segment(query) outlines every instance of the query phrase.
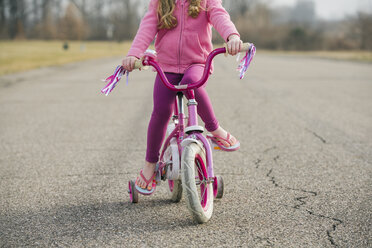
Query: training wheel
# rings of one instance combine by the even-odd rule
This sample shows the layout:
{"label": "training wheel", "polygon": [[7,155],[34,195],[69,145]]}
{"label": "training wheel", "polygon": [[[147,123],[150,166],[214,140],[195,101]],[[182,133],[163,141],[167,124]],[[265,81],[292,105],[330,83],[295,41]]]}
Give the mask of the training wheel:
{"label": "training wheel", "polygon": [[219,175],[215,177],[213,183],[213,189],[214,197],[218,199],[222,198],[223,197],[224,189],[224,184],[223,177]]}
{"label": "training wheel", "polygon": [[138,203],[138,193],[135,187],[135,182],[134,180],[130,180],[128,183],[128,191],[130,198],[130,202],[133,203]]}

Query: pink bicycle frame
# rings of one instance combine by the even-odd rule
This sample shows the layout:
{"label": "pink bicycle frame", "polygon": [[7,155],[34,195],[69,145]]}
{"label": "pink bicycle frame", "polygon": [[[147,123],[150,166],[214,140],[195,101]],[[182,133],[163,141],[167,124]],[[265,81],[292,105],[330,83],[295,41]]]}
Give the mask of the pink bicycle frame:
{"label": "pink bicycle frame", "polygon": [[214,57],[219,54],[226,53],[226,48],[218,48],[214,50],[208,55],[208,56],[206,61],[204,71],[202,77],[199,81],[192,84],[186,85],[179,85],[177,86],[170,84],[165,75],[163,71],[160,67],[159,65],[152,56],[146,56],[143,58],[142,65],[145,66],[151,66],[155,68],[155,69],[158,73],[162,81],[167,88],[173,91],[189,91],[200,87],[206,83],[208,79],[210,74],[211,64]]}
{"label": "pink bicycle frame", "polygon": [[[198,126],[197,105],[195,99],[194,89],[201,87],[206,83],[209,77],[212,61],[215,56],[219,54],[226,53],[226,48],[218,48],[211,52],[207,58],[202,78],[197,82],[191,84],[181,85],[172,85],[167,79],[162,69],[152,56],[145,56],[142,61],[143,66],[150,66],[154,67],[161,79],[161,80],[167,88],[173,91],[181,92],[185,91],[185,94],[189,101],[188,110],[189,117],[187,126]],[[182,149],[181,143],[184,138],[185,126],[184,120],[185,118],[182,101],[183,95],[178,93],[175,101],[174,116],[178,117],[178,123],[175,128],[165,141],[164,144],[168,144],[173,137],[177,138],[178,149],[181,155]],[[210,179],[214,178],[213,163],[212,150],[207,138],[197,131],[191,131],[186,138],[195,138],[201,142],[206,150],[207,170],[208,176]],[[164,146],[160,157],[160,161],[163,158],[166,148]]]}

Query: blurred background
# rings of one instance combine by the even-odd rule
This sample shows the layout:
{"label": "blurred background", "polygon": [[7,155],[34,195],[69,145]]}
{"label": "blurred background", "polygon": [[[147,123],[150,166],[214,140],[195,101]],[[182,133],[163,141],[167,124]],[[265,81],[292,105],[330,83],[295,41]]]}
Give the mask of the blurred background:
{"label": "blurred background", "polygon": [[[10,66],[9,57],[17,57],[16,52],[20,50],[27,53],[27,48],[32,44],[34,49],[40,46],[43,51],[52,45],[58,48],[58,54],[62,47],[66,50],[76,47],[76,53],[68,58],[73,61],[87,58],[125,54],[128,44],[124,41],[131,41],[136,33],[140,21],[146,10],[149,0],[0,0],[0,46],[2,66]],[[224,0],[223,3],[241,34],[244,41],[254,42],[259,49],[289,51],[360,51],[354,57],[364,60],[371,60],[370,51],[372,47],[372,0]],[[105,41],[105,45],[98,43],[77,43],[72,41]],[[18,66],[11,68],[3,68],[0,74],[17,70]],[[52,63],[64,63],[64,59],[54,52],[53,56],[60,59]],[[25,43],[25,41],[41,41],[54,41],[46,43]],[[222,42],[218,34],[214,34],[214,42]],[[88,51],[96,53],[86,53],[87,48],[94,46]],[[125,42],[117,47],[117,42]]]}
{"label": "blurred background", "polygon": [[[372,49],[372,0],[264,0],[224,0],[223,4],[228,9],[244,40],[253,40],[260,48],[297,50],[342,49]],[[0,0],[0,39],[37,39],[90,40],[113,40],[118,41],[131,40],[135,34],[149,1],[144,0],[9,0]]]}

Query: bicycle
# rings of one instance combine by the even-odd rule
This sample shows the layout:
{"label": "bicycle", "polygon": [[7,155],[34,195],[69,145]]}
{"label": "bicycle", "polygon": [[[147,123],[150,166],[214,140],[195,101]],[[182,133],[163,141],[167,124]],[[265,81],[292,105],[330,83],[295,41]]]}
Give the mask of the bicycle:
{"label": "bicycle", "polygon": [[[167,130],[168,136],[163,144],[159,161],[156,165],[156,175],[152,183],[153,188],[161,184],[159,182],[168,180],[168,189],[170,197],[173,202],[179,202],[182,197],[182,191],[184,193],[187,206],[195,220],[199,223],[205,223],[211,218],[213,211],[213,202],[214,198],[222,198],[224,193],[224,187],[223,176],[214,176],[212,150],[212,144],[203,134],[204,128],[198,125],[197,104],[194,93],[194,89],[203,86],[207,81],[210,75],[210,70],[212,61],[217,54],[227,54],[226,44],[225,47],[214,49],[208,56],[205,65],[203,76],[199,81],[191,84],[179,85],[173,85],[169,83],[162,69],[156,61],[156,55],[152,53],[145,53],[145,56],[136,62],[135,68],[140,69],[144,67],[152,66],[158,73],[162,81],[167,88],[176,92],[174,112],[171,124],[169,124]],[[135,187],[135,180],[130,180],[128,183],[130,199],[131,203],[137,203],[139,199],[138,193]],[[246,70],[255,52],[254,44],[244,43],[241,51],[251,52],[251,56],[248,63],[245,68]],[[185,114],[184,107],[184,96],[186,93],[188,100],[187,106],[188,108],[188,118]],[[188,119],[187,125],[184,124],[186,119]]]}

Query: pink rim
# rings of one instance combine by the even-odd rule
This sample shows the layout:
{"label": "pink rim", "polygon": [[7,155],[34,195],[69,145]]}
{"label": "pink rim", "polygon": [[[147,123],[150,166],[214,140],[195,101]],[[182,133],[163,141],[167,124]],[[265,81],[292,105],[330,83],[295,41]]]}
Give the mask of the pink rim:
{"label": "pink rim", "polygon": [[174,181],[172,180],[168,180],[168,183],[170,191],[173,192],[174,186]]}
{"label": "pink rim", "polygon": [[[198,177],[200,181],[207,180],[208,178],[207,174],[206,167],[203,160],[199,154],[197,154],[195,158],[195,162],[198,174]],[[208,194],[210,193],[208,190],[208,186],[202,183],[200,183],[200,194],[201,205],[204,211],[207,211],[208,209]]]}
{"label": "pink rim", "polygon": [[128,183],[129,190],[130,200],[132,203],[133,201],[133,194],[130,180]]}

